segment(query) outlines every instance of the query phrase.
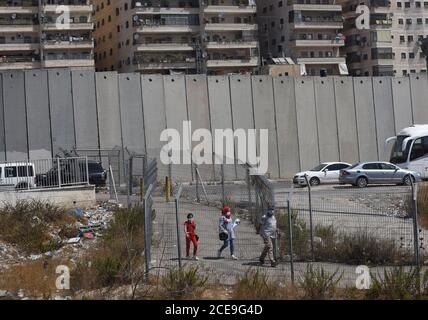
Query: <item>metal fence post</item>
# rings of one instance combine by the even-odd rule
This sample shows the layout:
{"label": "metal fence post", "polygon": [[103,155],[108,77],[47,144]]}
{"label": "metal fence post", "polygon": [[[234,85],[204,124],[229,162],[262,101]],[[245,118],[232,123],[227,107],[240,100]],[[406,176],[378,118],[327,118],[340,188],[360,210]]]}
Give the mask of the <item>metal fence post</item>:
{"label": "metal fence post", "polygon": [[250,169],[246,169],[246,178],[247,182],[248,198],[248,207],[250,211],[251,216],[252,214],[253,209],[252,207],[252,203],[251,186],[251,182]]}
{"label": "metal fence post", "polygon": [[290,261],[291,275],[291,279],[293,286],[294,284],[295,279],[294,274],[294,266],[293,247],[293,240],[292,221],[292,215],[290,205],[290,199],[287,200],[288,218],[288,223],[289,243],[289,247]]}
{"label": "metal fence post", "polygon": [[197,167],[195,163],[194,167],[195,171],[196,183],[196,199],[198,203],[200,203],[200,199],[199,184],[199,179],[197,171]]}
{"label": "metal fence post", "polygon": [[182,266],[181,244],[180,233],[179,214],[179,200],[181,196],[182,189],[182,185],[180,185],[179,189],[175,198],[175,210],[176,222],[177,242],[178,258],[178,262],[180,270],[181,270]]}
{"label": "metal fence post", "polygon": [[418,240],[418,231],[417,210],[417,185],[412,181],[411,187],[412,195],[412,208],[413,226],[414,246],[415,264],[419,269],[420,263],[419,247]]}
{"label": "metal fence post", "polygon": [[148,283],[149,279],[149,274],[151,254],[150,253],[151,247],[150,249],[151,244],[150,237],[151,237],[150,230],[151,216],[151,212],[149,209],[149,197],[151,196],[151,192],[154,185],[150,185],[145,195],[144,196],[144,240],[145,274],[145,279]]}
{"label": "metal fence post", "polygon": [[225,178],[224,171],[224,164],[221,164],[221,178],[222,194],[222,204],[224,208],[226,200],[225,197],[225,184],[224,186],[225,181],[224,176]]}
{"label": "metal fence post", "polygon": [[89,186],[90,185],[89,174],[89,165],[88,158],[89,157],[85,156],[86,172],[87,185]]}
{"label": "metal fence post", "polygon": [[314,242],[314,238],[313,219],[312,198],[311,191],[311,187],[310,183],[306,174],[304,175],[308,189],[309,208],[310,232],[311,253],[311,258],[314,263],[315,260]]}
{"label": "metal fence post", "polygon": [[58,166],[58,185],[60,189],[61,187],[61,169],[60,158],[57,158]]}

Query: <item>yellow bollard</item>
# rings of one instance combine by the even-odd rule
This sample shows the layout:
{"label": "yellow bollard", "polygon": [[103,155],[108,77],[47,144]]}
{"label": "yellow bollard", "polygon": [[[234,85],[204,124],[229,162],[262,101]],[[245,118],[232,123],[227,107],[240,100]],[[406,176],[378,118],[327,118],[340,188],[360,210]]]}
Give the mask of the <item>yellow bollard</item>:
{"label": "yellow bollard", "polygon": [[166,187],[165,192],[166,198],[166,202],[170,202],[171,188],[170,178],[167,175],[166,180]]}

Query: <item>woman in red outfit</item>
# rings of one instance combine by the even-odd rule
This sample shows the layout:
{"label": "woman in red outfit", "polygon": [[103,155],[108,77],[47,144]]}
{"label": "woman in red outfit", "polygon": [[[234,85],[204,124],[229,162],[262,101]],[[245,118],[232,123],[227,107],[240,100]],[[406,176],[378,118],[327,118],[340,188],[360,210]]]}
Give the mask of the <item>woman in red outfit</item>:
{"label": "woman in red outfit", "polygon": [[188,220],[184,223],[184,229],[186,237],[186,257],[189,258],[190,256],[190,244],[193,243],[194,250],[193,251],[193,259],[196,260],[200,260],[197,256],[198,241],[198,237],[195,232],[196,228],[196,223],[194,220],[194,216],[190,212],[187,217]]}

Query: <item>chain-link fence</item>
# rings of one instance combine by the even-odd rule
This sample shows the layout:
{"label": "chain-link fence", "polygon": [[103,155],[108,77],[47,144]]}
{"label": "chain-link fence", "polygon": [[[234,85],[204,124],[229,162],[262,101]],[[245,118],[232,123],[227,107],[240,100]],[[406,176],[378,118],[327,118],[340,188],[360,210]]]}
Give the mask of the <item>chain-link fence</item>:
{"label": "chain-link fence", "polygon": [[[171,177],[172,185],[169,195],[165,194],[167,187],[163,186],[154,198],[153,209],[157,212],[153,227],[152,268],[163,269],[195,263],[215,281],[231,283],[251,268],[262,268],[270,276],[281,281],[299,281],[309,264],[321,266],[331,273],[336,271],[343,275],[343,284],[355,284],[357,266],[366,265],[376,271],[395,266],[412,266],[425,260],[427,231],[418,227],[414,196],[411,186],[376,186],[363,189],[341,186],[327,186],[295,188],[288,182],[274,182],[263,176],[250,176],[250,166],[241,164],[192,166],[192,179],[185,183],[174,183],[174,173]],[[259,260],[264,244],[260,234],[260,222],[269,207],[274,207],[278,228],[278,236],[273,243],[275,256],[279,264],[275,269],[266,264],[261,266]],[[219,239],[219,220],[224,204],[231,207],[233,221],[240,220],[231,252],[230,244],[219,254],[219,250],[225,243]],[[193,245],[191,241],[188,251],[184,224],[190,212],[195,216],[196,232],[199,237],[197,252],[200,261],[193,260]],[[181,174],[180,167],[176,165],[175,174]],[[183,168],[187,175],[189,168]]]}

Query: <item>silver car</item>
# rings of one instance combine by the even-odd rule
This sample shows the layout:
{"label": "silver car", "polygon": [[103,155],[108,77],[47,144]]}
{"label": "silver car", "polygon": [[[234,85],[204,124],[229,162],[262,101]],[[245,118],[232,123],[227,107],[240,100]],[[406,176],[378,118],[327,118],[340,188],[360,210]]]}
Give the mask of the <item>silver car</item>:
{"label": "silver car", "polygon": [[400,168],[391,163],[383,162],[362,162],[340,171],[339,182],[342,184],[351,184],[363,188],[370,184],[384,184],[411,185],[412,181],[417,182],[421,182],[421,177],[420,173]]}

